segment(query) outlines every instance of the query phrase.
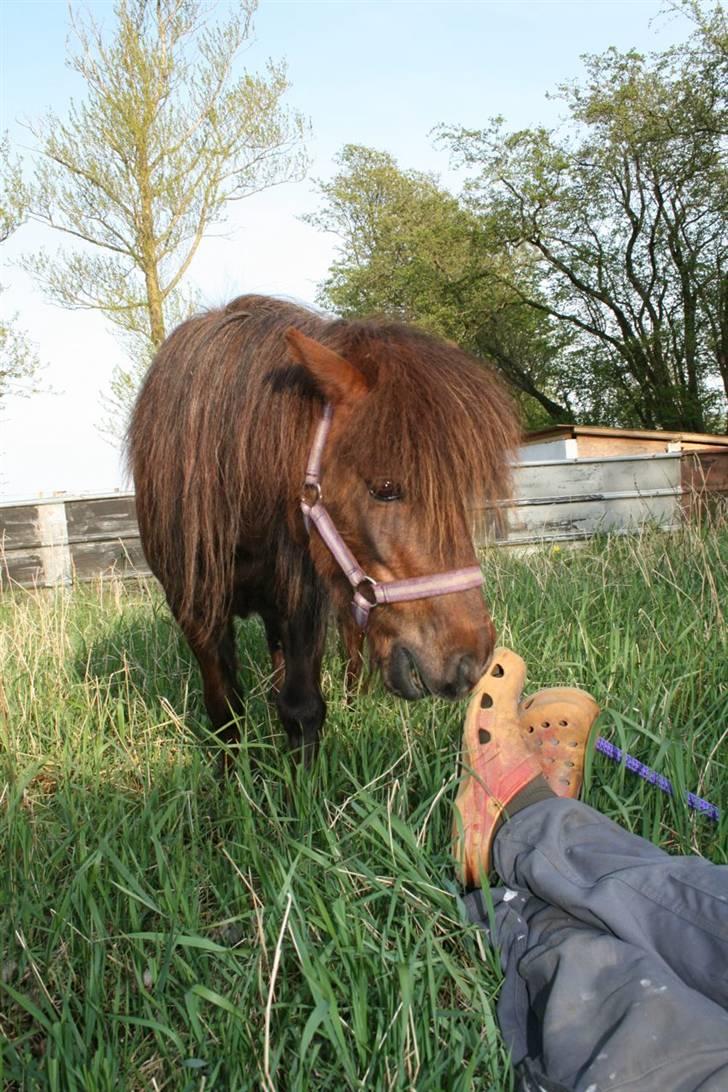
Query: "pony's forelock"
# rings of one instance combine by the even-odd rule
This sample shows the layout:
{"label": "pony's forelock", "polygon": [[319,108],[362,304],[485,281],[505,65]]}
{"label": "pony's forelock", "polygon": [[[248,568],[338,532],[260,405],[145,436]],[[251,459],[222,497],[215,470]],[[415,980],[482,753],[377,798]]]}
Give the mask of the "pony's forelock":
{"label": "pony's forelock", "polygon": [[489,368],[455,347],[402,324],[351,323],[352,330],[344,332],[343,352],[352,333],[351,360],[366,372],[369,360],[371,392],[352,412],[347,429],[339,438],[339,456],[353,463],[363,476],[390,478],[401,484],[409,501],[416,506],[429,540],[443,558],[448,542],[489,503],[508,496],[511,482],[510,459],[521,436],[511,402]]}

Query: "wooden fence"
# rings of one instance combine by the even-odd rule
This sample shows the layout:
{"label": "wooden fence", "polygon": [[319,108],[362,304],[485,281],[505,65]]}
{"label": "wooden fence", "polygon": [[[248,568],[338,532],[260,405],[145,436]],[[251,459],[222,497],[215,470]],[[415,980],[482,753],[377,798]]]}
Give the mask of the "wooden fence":
{"label": "wooden fence", "polygon": [[[599,532],[626,533],[648,524],[673,530],[700,498],[717,493],[728,494],[728,453],[657,454],[521,463],[515,469],[515,499],[508,505],[507,529],[497,541],[499,547],[583,539]],[[139,538],[132,492],[98,496],[62,496],[25,503],[0,504],[0,586],[48,587],[90,580],[113,573],[125,577],[148,573]]]}

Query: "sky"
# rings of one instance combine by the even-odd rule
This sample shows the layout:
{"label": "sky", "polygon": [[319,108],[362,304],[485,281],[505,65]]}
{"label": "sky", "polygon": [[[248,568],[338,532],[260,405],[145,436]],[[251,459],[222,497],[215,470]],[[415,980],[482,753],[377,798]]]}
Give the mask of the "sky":
{"label": "sky", "polygon": [[[310,172],[306,180],[273,188],[236,204],[224,230],[205,240],[190,270],[189,283],[199,290],[204,305],[216,306],[244,292],[268,293],[311,303],[335,253],[336,239],[302,223],[300,217],[318,206],[313,179],[325,179],[335,172],[334,157],[346,143],[363,144],[393,153],[401,167],[437,172],[449,185],[457,185],[444,152],[434,146],[431,131],[440,122],[481,128],[491,116],[503,115],[509,126],[558,125],[561,105],[547,94],[583,71],[580,56],[614,47],[651,52],[685,38],[686,22],[653,0],[591,0],[524,2],[360,0],[261,0],[254,24],[254,40],[241,56],[238,66],[255,72],[269,58],[286,60],[291,86],[286,103],[311,119]],[[59,234],[31,221],[16,232],[0,253],[0,315],[17,314],[45,365],[40,381],[46,390],[29,398],[9,397],[0,409],[0,503],[63,491],[69,494],[108,492],[129,486],[119,451],[100,430],[107,413],[102,402],[115,365],[124,362],[123,347],[99,313],[63,310],[46,302],[35,285],[15,264],[21,254],[40,250],[51,253],[63,242]],[[24,123],[43,114],[50,107],[62,117],[71,98],[83,99],[83,81],[65,65],[69,21],[66,0],[0,0],[0,131],[8,131],[16,152],[30,165],[35,144]],[[104,26],[113,27],[113,3],[93,2],[85,5]]]}

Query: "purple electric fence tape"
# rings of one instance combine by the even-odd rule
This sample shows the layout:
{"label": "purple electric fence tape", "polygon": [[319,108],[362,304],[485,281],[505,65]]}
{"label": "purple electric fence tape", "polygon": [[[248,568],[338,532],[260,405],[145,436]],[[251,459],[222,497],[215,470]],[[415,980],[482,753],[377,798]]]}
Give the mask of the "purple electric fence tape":
{"label": "purple electric fence tape", "polygon": [[[624,762],[625,767],[649,783],[655,785],[662,791],[669,795],[674,796],[674,790],[670,780],[603,738],[599,737],[596,743],[596,750],[616,762]],[[720,820],[720,811],[717,806],[691,792],[686,792],[686,798],[688,806],[716,822]]]}

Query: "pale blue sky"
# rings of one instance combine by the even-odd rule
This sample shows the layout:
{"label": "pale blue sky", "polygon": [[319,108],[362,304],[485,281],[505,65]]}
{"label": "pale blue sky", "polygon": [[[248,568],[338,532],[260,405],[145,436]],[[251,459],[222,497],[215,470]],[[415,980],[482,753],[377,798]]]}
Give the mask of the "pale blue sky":
{"label": "pale blue sky", "polygon": [[[559,82],[580,75],[580,55],[613,46],[651,51],[681,39],[687,33],[684,19],[660,13],[665,6],[655,0],[508,3],[442,2],[263,0],[255,20],[255,42],[241,58],[241,65],[254,69],[268,57],[287,59],[292,87],[287,101],[310,117],[313,130],[311,175],[324,178],[332,172],[332,158],[346,141],[390,150],[404,167],[435,170],[449,178],[446,157],[433,147],[429,131],[440,122],[478,126],[500,113],[513,125],[556,124],[560,105],[545,97]],[[5,244],[0,279],[7,289],[0,297],[2,315],[17,311],[48,364],[47,381],[64,393],[8,400],[0,419],[0,500],[62,490],[71,492],[111,490],[123,484],[118,454],[96,431],[103,414],[99,399],[122,350],[99,316],[85,312],[65,313],[45,303],[27,278],[7,263],[20,252],[37,248],[54,249],[61,238],[36,225],[27,225]],[[208,303],[218,303],[243,291],[273,292],[311,302],[332,257],[335,241],[302,224],[298,217],[316,205],[310,182],[280,187],[237,204],[225,237],[205,242],[190,274]],[[61,114],[70,97],[81,98],[84,85],[64,64],[68,17],[64,0],[0,0],[0,125],[19,146],[32,147],[32,137],[21,127],[23,117],[36,117],[50,106]],[[88,5],[99,20],[111,24],[112,4],[96,2]]]}

